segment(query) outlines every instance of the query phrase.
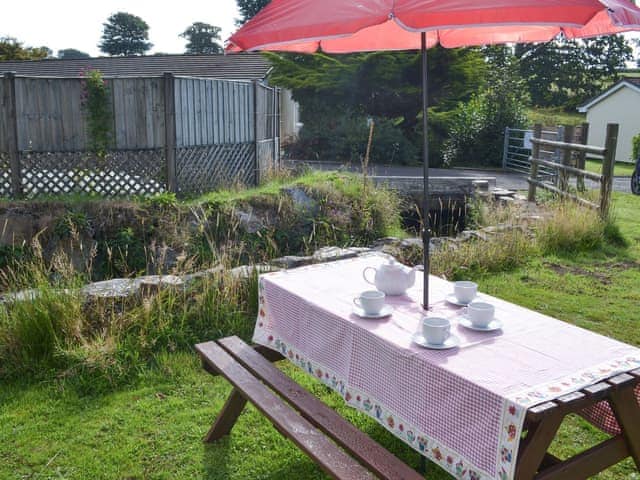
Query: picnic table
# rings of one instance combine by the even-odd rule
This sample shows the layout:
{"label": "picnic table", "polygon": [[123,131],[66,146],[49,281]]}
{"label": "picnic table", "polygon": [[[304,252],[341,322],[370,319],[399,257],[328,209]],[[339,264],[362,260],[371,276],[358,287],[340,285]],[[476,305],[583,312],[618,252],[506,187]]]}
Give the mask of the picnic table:
{"label": "picnic table", "polygon": [[[493,304],[503,329],[492,332],[477,332],[457,324],[461,308],[444,300],[452,290],[451,283],[436,277],[430,278],[431,314],[452,319],[452,332],[461,340],[458,347],[447,350],[428,350],[411,341],[424,315],[420,280],[404,296],[386,297],[394,312],[390,317],[374,320],[354,316],[352,299],[368,287],[361,274],[367,266],[378,267],[388,259],[374,255],[264,274],[259,277],[259,311],[253,338],[258,350],[252,349],[236,338],[197,345],[206,369],[223,375],[236,387],[206,439],[214,440],[230,431],[246,401],[251,401],[280,429],[335,478],[365,478],[365,471],[382,478],[417,478],[400,461],[330,410],[267,362],[284,357],[342,396],[346,403],[373,418],[395,436],[457,478],[468,480],[493,479],[584,479],[631,455],[640,469],[640,349],[625,344],[485,294],[479,298]],[[566,414],[578,413],[612,437],[580,454],[562,461],[547,452]],[[295,410],[295,417],[283,416],[281,401]],[[315,434],[317,430],[331,439],[328,443]],[[299,435],[301,431],[314,433],[310,438]]]}

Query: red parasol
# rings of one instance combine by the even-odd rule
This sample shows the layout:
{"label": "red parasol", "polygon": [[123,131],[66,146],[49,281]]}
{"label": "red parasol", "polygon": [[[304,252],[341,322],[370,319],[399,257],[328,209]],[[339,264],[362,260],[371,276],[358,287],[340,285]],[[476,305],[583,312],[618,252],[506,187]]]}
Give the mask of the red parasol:
{"label": "red parasol", "polygon": [[[428,168],[426,48],[439,44],[448,48],[492,44],[546,42],[561,34],[568,38],[584,38],[640,30],[640,9],[627,0],[321,0],[272,0],[269,4],[235,33],[228,41],[227,52],[264,50],[312,53],[321,50],[327,53],[344,53],[389,50],[404,50],[421,49],[423,66],[423,150],[424,172],[423,212],[428,213]],[[429,233],[426,221],[423,230],[425,275],[423,306],[428,309]]]}

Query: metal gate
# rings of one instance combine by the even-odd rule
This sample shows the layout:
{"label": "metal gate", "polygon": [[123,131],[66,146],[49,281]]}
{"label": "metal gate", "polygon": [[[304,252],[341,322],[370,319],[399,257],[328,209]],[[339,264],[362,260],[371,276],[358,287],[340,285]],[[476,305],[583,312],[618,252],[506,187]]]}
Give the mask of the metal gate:
{"label": "metal gate", "polygon": [[[530,173],[531,165],[530,159],[532,146],[530,141],[533,136],[533,130],[517,129],[506,127],[505,132],[503,159],[502,165],[504,169],[526,174]],[[561,128],[554,130],[543,130],[542,135],[542,139],[562,141],[563,132]],[[542,150],[540,152],[542,159],[553,161],[559,159],[560,151]],[[542,176],[556,176],[556,171],[548,167],[540,166],[537,173]]]}
{"label": "metal gate", "polygon": [[262,178],[258,177],[258,181],[262,180],[272,172],[280,168],[280,89],[274,87],[270,87],[256,82],[255,92],[256,126],[255,135],[257,171]]}

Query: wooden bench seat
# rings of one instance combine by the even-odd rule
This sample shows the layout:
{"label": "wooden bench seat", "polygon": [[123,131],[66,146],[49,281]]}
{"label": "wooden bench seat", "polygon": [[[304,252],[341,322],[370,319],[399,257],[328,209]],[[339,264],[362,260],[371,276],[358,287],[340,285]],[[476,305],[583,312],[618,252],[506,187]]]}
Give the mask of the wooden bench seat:
{"label": "wooden bench seat", "polygon": [[272,422],[275,427],[315,461],[323,470],[334,478],[345,479],[378,478],[400,480],[416,480],[425,478],[415,471],[275,367],[270,361],[237,337],[228,337],[216,342],[208,342],[196,345],[206,371],[223,375],[235,388],[204,441],[213,441],[229,433],[248,400]]}

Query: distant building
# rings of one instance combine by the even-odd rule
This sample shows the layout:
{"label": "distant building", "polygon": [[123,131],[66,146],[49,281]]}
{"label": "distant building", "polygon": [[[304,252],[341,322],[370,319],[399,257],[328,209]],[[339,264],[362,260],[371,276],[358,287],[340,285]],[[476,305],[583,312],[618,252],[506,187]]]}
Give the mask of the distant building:
{"label": "distant building", "polygon": [[640,132],[640,78],[624,78],[596,97],[577,108],[579,112],[586,113],[586,119],[589,124],[588,144],[595,145],[605,145],[606,123],[618,123],[620,127],[616,152],[616,161],[623,162],[633,161],[632,156],[632,138]]}
{"label": "distant building", "polygon": [[[226,55],[163,55],[116,57],[102,57],[82,59],[49,59],[30,61],[12,61],[0,62],[0,76],[8,72],[15,72],[18,76],[71,78],[81,76],[84,71],[92,69],[99,70],[106,78],[162,76],[166,71],[178,76],[204,77],[224,80],[245,81],[259,81],[268,83],[268,75],[272,68],[270,62],[261,54],[240,54]],[[300,127],[298,104],[292,100],[290,91],[283,90],[281,97],[281,139],[286,140],[296,136]]]}

